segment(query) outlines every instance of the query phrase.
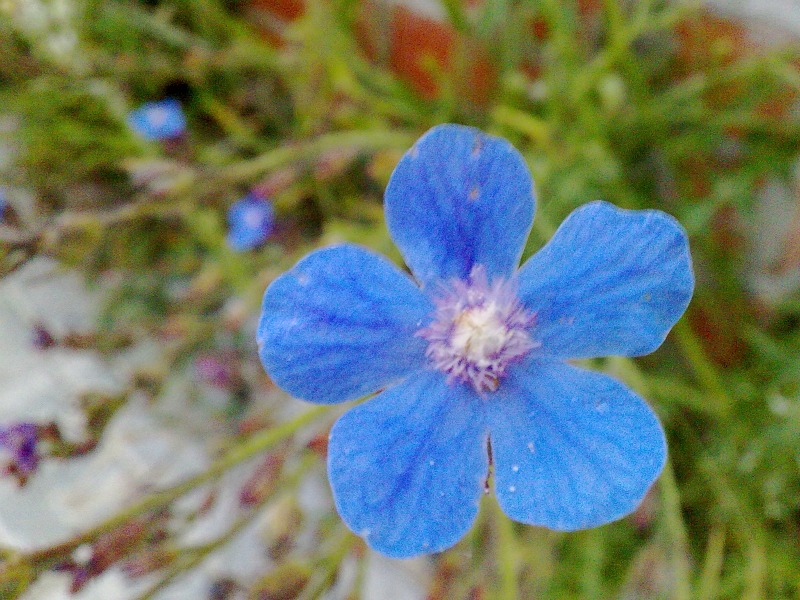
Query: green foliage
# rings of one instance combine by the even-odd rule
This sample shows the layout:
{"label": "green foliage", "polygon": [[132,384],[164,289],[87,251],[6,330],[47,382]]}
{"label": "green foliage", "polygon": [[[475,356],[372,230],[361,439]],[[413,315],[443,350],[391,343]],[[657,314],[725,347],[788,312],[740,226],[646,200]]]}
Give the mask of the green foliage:
{"label": "green foliage", "polygon": [[[63,191],[98,181],[121,188],[124,194],[126,185],[121,163],[124,158],[138,155],[142,149],[124,123],[124,113],[119,110],[123,106],[112,107],[111,91],[108,85],[96,80],[73,81],[59,76],[44,76],[15,88],[15,98],[11,105],[21,120],[19,135],[21,147],[19,166],[24,169],[26,179],[34,184],[43,196],[60,204],[69,200]],[[99,199],[86,196],[80,199],[91,204],[97,204]]]}

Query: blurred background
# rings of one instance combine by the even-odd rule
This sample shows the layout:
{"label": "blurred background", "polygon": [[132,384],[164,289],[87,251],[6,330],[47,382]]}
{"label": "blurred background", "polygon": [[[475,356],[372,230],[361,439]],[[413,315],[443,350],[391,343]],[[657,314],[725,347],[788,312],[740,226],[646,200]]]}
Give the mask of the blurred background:
{"label": "blurred background", "polygon": [[[800,598],[800,3],[790,0],[684,2],[603,0],[0,0],[0,470],[0,599],[347,599],[641,598]],[[341,409],[316,409],[287,397],[268,380],[257,359],[254,333],[261,297],[268,283],[313,248],[345,240],[368,246],[401,262],[383,222],[382,193],[395,163],[421,133],[441,122],[465,123],[508,138],[524,155],[535,178],[539,211],[525,256],[542,245],[572,208],[599,197],[626,208],[658,208],[677,216],[690,234],[698,285],[688,312],[659,351],[636,361],[617,358],[587,361],[634,387],[659,413],[668,435],[671,462],[638,511],[621,522],[569,535],[500,522],[486,505],[472,533],[444,555],[395,562],[371,552],[345,528],[333,509],[324,466],[326,434]]]}

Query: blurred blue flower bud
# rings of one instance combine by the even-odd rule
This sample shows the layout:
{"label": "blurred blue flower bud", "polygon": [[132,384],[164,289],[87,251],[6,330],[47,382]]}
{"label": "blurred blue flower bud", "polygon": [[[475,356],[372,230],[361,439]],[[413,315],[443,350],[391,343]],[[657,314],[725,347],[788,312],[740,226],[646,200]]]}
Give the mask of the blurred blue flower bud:
{"label": "blurred blue flower bud", "polygon": [[137,133],[148,140],[160,140],[173,139],[183,135],[186,128],[186,119],[179,101],[174,99],[166,99],[159,101],[146,103],[128,114],[128,125]]}
{"label": "blurred blue flower bud", "polygon": [[274,210],[270,201],[252,192],[233,204],[228,212],[229,231],[227,237],[228,244],[236,251],[241,252],[255,248],[263,244],[272,232],[274,225]]}

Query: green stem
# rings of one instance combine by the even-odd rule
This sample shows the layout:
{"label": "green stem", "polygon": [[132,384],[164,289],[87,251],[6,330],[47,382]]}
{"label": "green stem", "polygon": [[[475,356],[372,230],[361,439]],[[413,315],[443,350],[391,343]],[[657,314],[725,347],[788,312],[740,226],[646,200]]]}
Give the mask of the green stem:
{"label": "green stem", "polygon": [[777,69],[779,78],[785,79],[779,67],[795,58],[796,50],[781,48],[765,54],[758,54],[712,70],[692,74],[681,81],[671,86],[665,91],[652,97],[647,107],[643,109],[646,114],[652,114],[657,118],[669,115],[680,109],[682,105],[690,100],[700,98],[704,94],[717,87],[749,79],[760,82],[764,79],[766,73],[774,75]]}
{"label": "green stem", "polygon": [[673,329],[676,340],[683,354],[700,382],[717,404],[715,412],[723,417],[729,415],[734,402],[728,393],[716,368],[706,354],[702,346],[691,329],[686,319],[681,319]]}
{"label": "green stem", "polygon": [[155,493],[145,498],[87,531],[60,544],[36,551],[19,559],[34,564],[47,565],[71,552],[80,545],[93,542],[103,534],[112,531],[139,516],[157,510],[196,488],[215,479],[220,475],[236,465],[275,446],[329,410],[328,406],[318,406],[304,413],[293,420],[256,434],[233,448],[215,462],[205,471],[175,486]]}
{"label": "green stem", "polygon": [[713,400],[709,401],[709,397],[706,391],[702,390],[693,383],[687,383],[684,379],[669,375],[648,374],[647,385],[650,392],[648,398],[659,398],[673,403],[678,406],[683,406],[699,413],[704,413],[713,418],[723,418],[725,414]]}
{"label": "green stem", "polygon": [[637,18],[627,23],[614,38],[614,42],[595,55],[592,60],[582,67],[571,83],[570,90],[571,97],[580,98],[592,88],[603,74],[620,60],[629,46],[639,37],[649,32],[668,30],[695,8],[693,4],[678,2],[658,14],[652,15],[647,18]]}
{"label": "green stem", "polygon": [[[668,460],[659,481],[659,491],[661,496],[664,533],[667,537],[673,576],[673,583],[670,596],[671,600],[689,600],[691,596],[691,584],[689,560],[689,546],[688,535],[681,511],[680,493],[670,460]],[[608,360],[609,365],[623,375],[626,382],[636,391],[646,396],[650,394],[649,385],[643,374],[634,361],[628,358],[613,357]]]}
{"label": "green stem", "polygon": [[[182,217],[192,210],[191,206],[184,202],[174,202],[166,203],[145,200],[130,203],[115,209],[98,211],[65,212],[58,216],[53,224],[37,233],[34,237],[38,236],[45,248],[51,248],[57,245],[63,236],[79,231],[108,229],[126,222],[151,217],[162,219],[177,218]],[[178,191],[185,191],[182,186]]]}
{"label": "green stem", "polygon": [[317,566],[311,579],[298,597],[298,600],[312,600],[321,597],[323,592],[328,588],[342,562],[352,549],[357,540],[356,536],[350,532],[345,530],[341,535],[340,538],[325,557]]}
{"label": "green stem", "polygon": [[[490,526],[490,515],[493,511],[486,504],[495,500],[484,494],[480,501],[480,509],[475,523],[460,544],[462,550],[455,550],[460,559],[457,570],[461,575],[445,586],[447,598],[468,598],[473,596],[476,589],[482,586],[487,570],[485,557],[489,554],[486,531]],[[440,561],[447,560],[448,554],[440,557]]]}
{"label": "green stem", "polygon": [[158,11],[154,13],[138,7],[134,4],[103,3],[100,8],[102,16],[113,21],[120,26],[124,25],[128,30],[136,31],[152,37],[158,41],[174,48],[182,50],[188,50],[194,47],[208,49],[206,40],[187,31],[160,17]]}
{"label": "green stem", "polygon": [[[716,497],[716,504],[732,524],[729,530],[736,543],[746,556],[745,591],[741,597],[755,600],[765,597],[767,573],[766,542],[768,535],[751,504],[750,497],[742,497],[741,487],[730,481],[728,474],[713,460],[701,461],[699,463],[703,477]],[[696,453],[699,457],[703,443],[699,435],[691,431],[692,435],[690,439],[693,446],[698,449]]]}
{"label": "green stem", "polygon": [[443,7],[444,7],[451,25],[460,33],[467,33],[470,27],[470,24],[465,11],[464,4],[461,0],[441,0]]}
{"label": "green stem", "polygon": [[213,119],[225,133],[225,135],[241,146],[258,150],[263,150],[265,145],[254,133],[252,129],[245,123],[235,111],[221,102],[209,91],[203,90],[197,94],[199,103],[207,115]]}
{"label": "green stem", "polygon": [[589,599],[603,598],[603,576],[602,571],[606,555],[605,551],[603,538],[597,529],[592,529],[583,533],[583,542],[581,546],[584,562],[580,575],[580,584],[583,597]]}
{"label": "green stem", "polygon": [[707,481],[713,486],[719,499],[719,503],[726,506],[730,512],[735,525],[731,530],[739,547],[743,549],[746,556],[745,590],[741,597],[747,600],[759,600],[765,597],[767,572],[766,551],[765,545],[768,536],[749,506],[737,496],[730,483],[723,474],[716,472],[706,472]]}
{"label": "green stem", "polygon": [[180,575],[198,565],[213,552],[229,542],[245,528],[259,513],[258,508],[264,505],[275,496],[278,491],[284,492],[295,487],[312,467],[317,464],[317,456],[310,453],[303,458],[300,465],[288,475],[280,479],[279,483],[273,487],[271,493],[261,500],[256,507],[239,517],[227,532],[210,542],[198,547],[182,549],[182,553],[189,556],[181,560],[177,560],[157,583],[139,597],[139,600],[150,600]]}
{"label": "green stem", "polygon": [[716,526],[711,531],[709,535],[704,561],[698,584],[697,600],[714,600],[718,595],[720,579],[724,561],[725,537],[725,530],[720,526]]}
{"label": "green stem", "polygon": [[498,105],[491,111],[491,119],[494,123],[511,128],[521,133],[530,139],[534,146],[546,149],[552,149],[552,133],[550,124],[543,119],[531,114],[530,112],[517,109],[507,105]]}
{"label": "green stem", "polygon": [[416,138],[414,134],[406,132],[389,130],[365,130],[363,131],[347,131],[330,133],[293,145],[282,145],[251,160],[239,162],[222,169],[221,174],[222,178],[229,181],[244,181],[251,180],[271,170],[300,161],[312,159],[324,153],[336,150],[347,151],[372,151],[390,148],[406,149],[411,146]]}
{"label": "green stem", "polygon": [[511,521],[502,511],[496,499],[492,498],[493,515],[497,539],[497,555],[499,576],[497,593],[495,597],[499,600],[515,600],[518,596],[517,573],[519,558],[516,535]]}
{"label": "green stem", "polygon": [[[615,41],[626,28],[626,16],[623,12],[622,6],[620,5],[619,0],[603,0],[603,7],[606,18],[609,41],[608,45],[613,47],[619,42]],[[623,40],[624,46],[628,45]]]}
{"label": "green stem", "polygon": [[665,534],[668,538],[668,544],[672,569],[671,600],[689,600],[691,595],[688,536],[681,512],[680,494],[671,464],[668,460],[660,479],[659,488],[662,504]]}

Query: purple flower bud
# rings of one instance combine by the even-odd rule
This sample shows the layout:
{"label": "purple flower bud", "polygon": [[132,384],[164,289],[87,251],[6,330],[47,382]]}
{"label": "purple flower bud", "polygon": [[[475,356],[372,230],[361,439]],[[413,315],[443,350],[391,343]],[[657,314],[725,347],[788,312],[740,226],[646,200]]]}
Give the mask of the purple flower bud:
{"label": "purple flower bud", "polygon": [[230,388],[236,377],[235,370],[231,363],[215,355],[208,354],[197,357],[194,362],[195,371],[199,380],[219,388]]}
{"label": "purple flower bud", "polygon": [[34,347],[38,350],[44,350],[53,347],[56,343],[52,335],[44,325],[38,323],[34,325],[32,333],[32,342]]}
{"label": "purple flower bud", "polygon": [[38,428],[35,424],[23,422],[0,428],[0,448],[9,455],[9,471],[19,474],[22,478],[26,478],[37,469],[40,457],[37,450]]}
{"label": "purple flower bud", "polygon": [[70,594],[76,594],[83,589],[86,584],[90,581],[91,575],[89,571],[86,567],[76,565],[69,571],[73,578],[70,587]]}

